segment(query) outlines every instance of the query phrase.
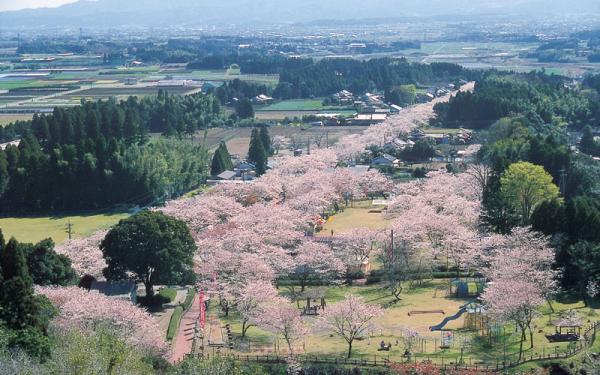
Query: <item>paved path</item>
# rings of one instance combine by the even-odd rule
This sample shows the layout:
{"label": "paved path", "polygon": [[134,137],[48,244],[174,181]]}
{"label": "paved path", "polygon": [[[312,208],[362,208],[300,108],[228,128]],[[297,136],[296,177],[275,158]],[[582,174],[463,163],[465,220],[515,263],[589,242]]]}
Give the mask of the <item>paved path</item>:
{"label": "paved path", "polygon": [[175,363],[183,360],[187,354],[191,353],[193,340],[195,333],[194,331],[196,322],[198,319],[200,311],[199,302],[199,295],[196,294],[192,306],[183,316],[181,320],[178,332],[173,341],[171,360],[174,364]]}

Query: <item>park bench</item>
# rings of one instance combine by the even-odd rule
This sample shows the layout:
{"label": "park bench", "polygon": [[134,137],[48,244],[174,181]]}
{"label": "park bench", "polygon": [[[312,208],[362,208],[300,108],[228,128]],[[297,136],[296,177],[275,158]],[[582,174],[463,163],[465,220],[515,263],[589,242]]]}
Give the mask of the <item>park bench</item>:
{"label": "park bench", "polygon": [[303,311],[303,315],[311,316],[315,316],[318,315],[318,306],[313,306],[309,307],[305,307]]}

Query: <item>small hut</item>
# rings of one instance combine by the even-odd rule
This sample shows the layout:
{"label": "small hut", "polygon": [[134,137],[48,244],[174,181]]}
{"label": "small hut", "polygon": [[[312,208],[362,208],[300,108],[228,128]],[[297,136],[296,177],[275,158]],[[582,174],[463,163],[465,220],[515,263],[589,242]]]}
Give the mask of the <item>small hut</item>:
{"label": "small hut", "polygon": [[557,321],[553,322],[555,326],[555,333],[551,335],[546,335],[547,339],[551,342],[568,342],[577,341],[580,339],[582,326],[583,325],[581,320],[578,316],[575,311],[571,310],[559,319]]}
{"label": "small hut", "polygon": [[315,288],[317,289],[310,290],[303,294],[306,299],[306,304],[303,310],[303,315],[319,315],[319,310],[324,311],[326,306],[325,295],[326,290],[323,288]]}

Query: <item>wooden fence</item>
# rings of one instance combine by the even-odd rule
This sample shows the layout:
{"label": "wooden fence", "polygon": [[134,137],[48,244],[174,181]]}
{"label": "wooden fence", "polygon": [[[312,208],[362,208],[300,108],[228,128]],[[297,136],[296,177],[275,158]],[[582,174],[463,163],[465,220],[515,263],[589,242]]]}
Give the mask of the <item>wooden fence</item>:
{"label": "wooden fence", "polygon": [[[475,370],[483,373],[500,371],[516,367],[522,364],[532,362],[538,362],[567,359],[579,354],[593,345],[595,341],[597,329],[600,325],[600,320],[586,327],[584,333],[579,341],[575,342],[573,346],[565,351],[532,355],[524,355],[520,360],[517,353],[513,353],[507,357],[499,358],[494,362],[483,362],[467,357],[458,363],[456,358],[451,359],[435,356],[417,355],[401,363],[407,364],[430,363],[442,369]],[[270,364],[285,364],[291,361],[310,364],[322,364],[338,366],[367,367],[386,367],[396,362],[385,356],[378,356],[358,358],[339,358],[305,354],[299,355],[258,354],[258,355],[225,354],[218,357],[232,359],[237,361]],[[210,359],[211,355],[207,353],[203,358]]]}

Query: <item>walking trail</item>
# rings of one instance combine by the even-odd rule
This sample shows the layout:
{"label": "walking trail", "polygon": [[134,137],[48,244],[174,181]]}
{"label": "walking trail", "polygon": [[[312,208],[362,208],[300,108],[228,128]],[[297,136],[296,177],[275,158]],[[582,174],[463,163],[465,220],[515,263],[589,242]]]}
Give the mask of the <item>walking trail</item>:
{"label": "walking trail", "polygon": [[172,350],[171,361],[175,363],[182,361],[186,355],[191,353],[195,332],[195,325],[198,319],[200,313],[199,300],[199,295],[196,295],[193,303],[191,307],[182,317],[177,335],[176,336],[173,341],[173,346]]}

